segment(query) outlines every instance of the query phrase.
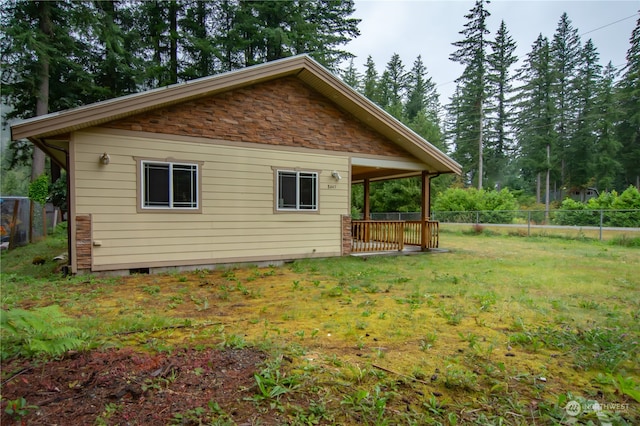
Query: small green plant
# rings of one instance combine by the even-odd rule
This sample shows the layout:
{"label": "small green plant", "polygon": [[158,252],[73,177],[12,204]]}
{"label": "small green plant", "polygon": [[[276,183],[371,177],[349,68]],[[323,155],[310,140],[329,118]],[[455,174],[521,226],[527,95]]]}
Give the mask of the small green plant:
{"label": "small green plant", "polygon": [[456,307],[451,310],[446,309],[445,307],[441,307],[439,314],[446,320],[447,324],[452,325],[459,325],[464,317],[464,312],[461,307]]}
{"label": "small green plant", "polygon": [[222,342],[218,344],[221,348],[225,348],[240,349],[247,347],[248,345],[246,341],[243,336],[236,334],[232,334],[228,335],[222,332]]}
{"label": "small green plant", "polygon": [[171,425],[199,424],[197,425],[203,424],[203,418],[206,414],[206,410],[201,407],[195,407],[197,408],[189,409],[182,413],[174,413]]}
{"label": "small green plant", "polygon": [[635,401],[640,403],[640,382],[636,382],[632,377],[623,377],[619,374],[615,379],[614,383],[617,389],[620,393],[628,396],[634,399]]}
{"label": "small green plant", "polygon": [[157,285],[154,285],[150,286],[144,286],[142,289],[144,292],[150,295],[154,295],[159,293],[160,291],[160,287]]}
{"label": "small green plant", "polygon": [[425,336],[419,341],[419,346],[422,351],[425,351],[431,348],[435,342],[437,338],[437,333],[435,332],[429,332],[425,334]]}
{"label": "small green plant", "polygon": [[299,382],[300,380],[298,376],[288,376],[280,371],[280,366],[279,362],[275,361],[267,364],[259,374],[253,374],[258,388],[258,393],[252,398],[254,401],[271,400],[278,401],[281,395],[291,392],[298,388],[300,386]]}
{"label": "small green plant", "polygon": [[446,366],[445,373],[444,383],[447,388],[473,391],[477,389],[477,375],[474,373],[454,364],[451,364]]}
{"label": "small green plant", "polygon": [[101,415],[96,418],[95,423],[96,426],[106,426],[109,424],[108,421],[111,417],[121,409],[121,406],[114,403],[107,403]]}
{"label": "small green plant", "polygon": [[14,400],[8,400],[5,412],[11,416],[16,420],[20,420],[27,415],[30,410],[35,410],[39,408],[33,405],[29,405],[24,397],[21,397]]}
{"label": "small green plant", "polygon": [[376,385],[373,390],[373,392],[369,392],[363,389],[359,389],[351,394],[346,395],[340,403],[349,407],[350,411],[356,412],[374,424],[387,424],[383,422],[387,402],[391,393],[382,391],[380,387]]}

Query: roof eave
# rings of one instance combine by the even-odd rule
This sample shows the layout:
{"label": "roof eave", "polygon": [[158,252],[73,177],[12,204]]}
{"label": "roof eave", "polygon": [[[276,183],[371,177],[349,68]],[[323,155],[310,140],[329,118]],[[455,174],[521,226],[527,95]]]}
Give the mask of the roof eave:
{"label": "roof eave", "polygon": [[307,55],[300,55],[242,69],[117,98],[25,120],[11,126],[11,136],[13,140],[27,138],[33,141],[55,135],[95,126],[114,120],[138,114],[146,111],[163,107],[291,75],[295,75],[304,82],[389,139],[429,166],[432,172],[461,174],[462,169],[460,165],[372,102],[349,86]]}

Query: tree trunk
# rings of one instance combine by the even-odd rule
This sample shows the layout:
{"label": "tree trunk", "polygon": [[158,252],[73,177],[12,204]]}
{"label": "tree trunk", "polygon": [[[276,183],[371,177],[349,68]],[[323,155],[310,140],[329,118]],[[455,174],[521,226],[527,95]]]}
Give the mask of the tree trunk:
{"label": "tree trunk", "polygon": [[550,200],[550,168],[551,170],[550,161],[550,145],[548,144],[546,149],[547,161],[546,181],[545,188],[545,223],[548,223],[549,216]]}
{"label": "tree trunk", "polygon": [[178,32],[177,23],[178,7],[176,1],[171,1],[169,6],[170,22],[170,79],[169,84],[173,84],[177,83],[178,79],[178,45],[177,47],[178,39]]}
{"label": "tree trunk", "polygon": [[[36,112],[37,116],[48,114],[49,84],[49,74],[50,60],[46,53],[42,53],[38,58],[39,66],[39,73],[38,77],[40,82],[37,95]],[[39,29],[47,38],[51,37],[53,33],[52,28],[50,3],[46,1],[40,1],[38,4],[38,11]],[[33,181],[44,172],[45,164],[45,152],[34,146],[32,160],[32,164],[31,181]]]}
{"label": "tree trunk", "polygon": [[478,164],[479,162],[478,171],[478,189],[481,190],[483,186],[483,102],[481,99],[479,110],[480,114],[479,131],[479,153]]}

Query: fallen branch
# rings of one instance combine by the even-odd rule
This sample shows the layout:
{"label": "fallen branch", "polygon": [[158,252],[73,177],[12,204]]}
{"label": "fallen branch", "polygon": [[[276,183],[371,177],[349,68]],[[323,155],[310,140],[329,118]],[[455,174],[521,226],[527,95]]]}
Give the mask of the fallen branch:
{"label": "fallen branch", "polygon": [[383,371],[411,380],[412,381],[427,385],[431,384],[427,382],[416,378],[415,377],[406,375],[389,369],[372,363],[372,367],[376,368]]}

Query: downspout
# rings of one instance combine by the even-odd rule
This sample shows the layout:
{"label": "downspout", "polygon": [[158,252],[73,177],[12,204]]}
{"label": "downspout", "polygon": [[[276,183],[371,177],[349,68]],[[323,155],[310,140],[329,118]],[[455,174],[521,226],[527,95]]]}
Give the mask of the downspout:
{"label": "downspout", "polygon": [[[441,172],[438,172],[433,175],[429,175],[429,184],[431,187],[431,178],[436,178],[441,175]],[[430,205],[431,207],[431,200],[432,192],[430,187],[429,192],[428,203],[430,211],[430,212],[431,213]],[[431,215],[430,213],[430,218],[431,216]]]}
{"label": "downspout", "polygon": [[57,150],[62,151],[65,155],[66,166],[67,176],[67,222],[67,227],[68,251],[67,249],[68,262],[67,269],[65,273],[65,276],[69,274],[71,268],[72,256],[72,232],[71,228],[72,208],[72,204],[69,199],[71,192],[71,178],[69,170],[70,158],[69,151],[61,147],[49,144],[44,140],[40,138],[40,143],[48,148]]}

